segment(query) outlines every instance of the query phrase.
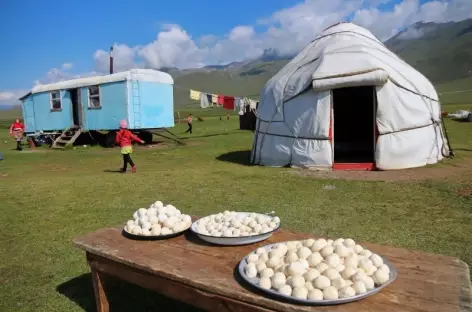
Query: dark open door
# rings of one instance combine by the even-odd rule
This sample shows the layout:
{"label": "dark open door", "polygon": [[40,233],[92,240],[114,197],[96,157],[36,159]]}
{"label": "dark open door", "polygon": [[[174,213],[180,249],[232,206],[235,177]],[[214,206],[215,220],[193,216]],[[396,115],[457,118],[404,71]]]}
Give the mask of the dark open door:
{"label": "dark open door", "polygon": [[71,89],[70,91],[69,89],[71,99],[73,119],[74,125],[82,127],[82,114],[80,94],[80,89]]}
{"label": "dark open door", "polygon": [[352,87],[336,89],[332,91],[333,97],[333,126],[334,164],[343,164],[337,168],[356,169],[356,166],[344,164],[368,164],[368,166],[357,166],[357,169],[368,170],[369,166],[373,167],[375,162],[376,126],[376,94],[374,86]]}

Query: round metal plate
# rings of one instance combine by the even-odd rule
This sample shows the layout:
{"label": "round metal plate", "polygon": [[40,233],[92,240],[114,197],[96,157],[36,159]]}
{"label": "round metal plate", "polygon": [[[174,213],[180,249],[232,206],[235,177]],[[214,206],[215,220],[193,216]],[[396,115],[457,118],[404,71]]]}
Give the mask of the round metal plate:
{"label": "round metal plate", "polygon": [[[271,289],[270,290],[262,288],[258,285],[259,278],[248,278],[245,273],[245,268],[248,264],[247,259],[248,256],[254,252],[252,252],[244,257],[239,264],[238,269],[240,276],[248,283],[252,286],[269,295],[280,300],[292,303],[306,305],[334,305],[347,303],[357,301],[373,295],[379,292],[390,284],[395,280],[397,276],[397,272],[395,268],[388,260],[383,257],[382,258],[384,262],[390,269],[390,278],[388,282],[365,293],[364,294],[356,295],[352,297],[333,300],[307,300],[295,298],[291,296],[287,296],[276,291]],[[275,244],[272,244],[262,247],[269,251]]]}
{"label": "round metal plate", "polygon": [[127,232],[124,228],[122,231],[122,235],[130,239],[139,240],[162,240],[171,238],[179,236],[186,232],[189,228],[188,228],[180,232],[174,233],[173,233],[166,235],[149,236],[139,235],[134,234]]}
{"label": "round metal plate", "polygon": [[[271,231],[262,234],[258,234],[246,236],[236,237],[220,237],[203,234],[198,233],[196,229],[198,220],[191,225],[190,230],[194,233],[201,239],[205,241],[213,244],[231,246],[252,244],[258,242],[262,241],[270,237],[273,233],[279,229],[281,224],[279,223],[276,228]],[[241,219],[249,215],[251,213],[245,212],[237,212]]]}

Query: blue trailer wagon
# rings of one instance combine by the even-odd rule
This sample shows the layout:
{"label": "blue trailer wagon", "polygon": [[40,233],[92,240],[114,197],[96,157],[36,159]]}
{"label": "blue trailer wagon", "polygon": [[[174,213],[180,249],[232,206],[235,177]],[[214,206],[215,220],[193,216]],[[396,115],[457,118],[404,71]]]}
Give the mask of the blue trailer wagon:
{"label": "blue trailer wagon", "polygon": [[108,131],[105,144],[113,147],[120,120],[124,119],[128,121],[129,129],[136,133],[146,142],[152,141],[152,133],[158,130],[166,130],[174,126],[173,79],[169,74],[160,71],[148,69],[135,69],[127,71],[101,76],[74,79],[46,85],[37,85],[27,94],[21,98],[26,136],[35,136],[42,134],[54,135],[53,147],[62,147],[72,144],[82,132],[91,131]]}

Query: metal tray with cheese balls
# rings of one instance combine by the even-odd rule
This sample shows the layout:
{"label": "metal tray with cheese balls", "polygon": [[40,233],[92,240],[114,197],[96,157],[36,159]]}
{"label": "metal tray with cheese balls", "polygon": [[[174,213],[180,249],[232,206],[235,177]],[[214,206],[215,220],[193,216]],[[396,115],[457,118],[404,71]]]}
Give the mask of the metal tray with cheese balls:
{"label": "metal tray with cheese balls", "polygon": [[356,301],[375,294],[393,282],[397,276],[397,272],[394,266],[386,259],[364,248],[351,239],[341,239],[332,240],[322,238],[283,242],[264,246],[259,248],[242,259],[237,269],[244,281],[275,298],[293,303],[309,305],[336,305]]}
{"label": "metal tray with cheese balls", "polygon": [[148,208],[140,208],[134,212],[133,219],[128,221],[122,231],[123,236],[131,239],[140,240],[158,240],[167,239],[178,236],[182,234],[189,229],[192,224],[192,218],[188,215],[182,214],[180,210],[170,204],[164,205],[161,201],[157,201]]}
{"label": "metal tray with cheese balls", "polygon": [[190,229],[193,232],[201,239],[212,244],[232,246],[250,244],[262,241],[272,236],[274,232],[280,228],[280,217],[274,216],[275,212],[271,212],[266,214],[251,212],[246,212],[224,211],[224,212],[204,217],[193,223]]}

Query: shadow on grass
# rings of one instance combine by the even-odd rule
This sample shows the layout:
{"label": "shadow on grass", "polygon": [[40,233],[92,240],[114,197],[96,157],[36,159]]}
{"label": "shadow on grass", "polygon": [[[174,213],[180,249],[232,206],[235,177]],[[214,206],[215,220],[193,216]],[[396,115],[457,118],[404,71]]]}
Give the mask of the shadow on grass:
{"label": "shadow on grass", "polygon": [[251,151],[247,150],[243,151],[236,151],[223,154],[215,158],[220,161],[229,162],[246,166],[250,166],[251,164],[250,163]]}
{"label": "shadow on grass", "polygon": [[[187,133],[180,134],[179,139],[182,140],[187,140],[193,138],[202,138],[219,136],[230,135],[239,134],[236,132],[226,132],[222,133],[213,134],[203,135],[199,135],[201,136],[190,134],[185,134]],[[188,136],[184,137],[182,136],[186,135]]]}
{"label": "shadow on grass", "polygon": [[[202,311],[181,302],[176,301],[135,285],[113,278],[107,278],[106,293],[109,300],[110,307],[110,311],[133,311],[137,312],[144,311],[174,311],[198,312]],[[95,312],[96,308],[92,282],[92,278],[90,272],[74,278],[58,286],[55,290],[79,306],[85,311],[90,312]]]}

